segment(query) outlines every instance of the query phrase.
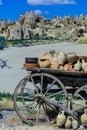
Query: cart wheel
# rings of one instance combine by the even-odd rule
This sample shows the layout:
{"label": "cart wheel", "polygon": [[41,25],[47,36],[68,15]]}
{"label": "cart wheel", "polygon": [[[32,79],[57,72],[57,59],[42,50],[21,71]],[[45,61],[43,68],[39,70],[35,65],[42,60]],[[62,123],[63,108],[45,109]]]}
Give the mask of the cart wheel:
{"label": "cart wheel", "polygon": [[42,73],[36,73],[34,74],[29,75],[20,81],[15,89],[14,94],[14,106],[16,110],[17,113],[24,122],[32,125],[41,122],[39,123],[44,122],[44,123],[48,121],[50,123],[58,114],[58,110],[61,108],[57,107],[57,106],[45,101],[44,99],[47,99],[51,101],[51,102],[55,102],[60,105],[62,110],[62,108],[66,108],[68,104],[67,97],[67,92],[64,86],[59,79],[55,77],[50,74]]}
{"label": "cart wheel", "polygon": [[79,112],[83,112],[84,109],[87,108],[87,85],[85,85],[76,90],[73,96],[72,104],[73,110]]}

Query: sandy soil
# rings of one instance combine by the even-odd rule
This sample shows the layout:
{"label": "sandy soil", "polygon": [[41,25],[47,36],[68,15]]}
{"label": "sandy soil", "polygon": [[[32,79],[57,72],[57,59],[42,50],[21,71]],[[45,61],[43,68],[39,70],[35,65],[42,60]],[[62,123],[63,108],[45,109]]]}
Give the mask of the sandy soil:
{"label": "sandy soil", "polygon": [[6,128],[8,127],[4,127],[0,128],[0,130],[65,130],[63,129],[54,128],[50,126],[45,126],[39,125],[41,126],[35,126],[31,127],[27,126],[18,126],[14,128],[15,127],[12,128],[10,127]]}

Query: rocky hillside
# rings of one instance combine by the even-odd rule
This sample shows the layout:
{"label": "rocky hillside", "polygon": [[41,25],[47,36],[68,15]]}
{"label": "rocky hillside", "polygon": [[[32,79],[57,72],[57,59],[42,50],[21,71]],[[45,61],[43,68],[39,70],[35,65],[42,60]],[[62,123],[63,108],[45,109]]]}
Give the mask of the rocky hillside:
{"label": "rocky hillside", "polygon": [[43,40],[43,39],[47,40],[52,39],[62,41],[79,42],[87,43],[87,16],[85,16],[82,14],[78,17],[79,16],[70,17],[72,16],[68,15],[62,18],[57,16],[54,17],[54,19],[48,19],[43,17],[39,15],[35,15],[34,13],[30,11],[31,12],[26,12],[26,14],[20,16],[18,20],[14,22],[2,20],[0,22],[0,36],[3,36],[9,40],[29,39],[38,39]]}

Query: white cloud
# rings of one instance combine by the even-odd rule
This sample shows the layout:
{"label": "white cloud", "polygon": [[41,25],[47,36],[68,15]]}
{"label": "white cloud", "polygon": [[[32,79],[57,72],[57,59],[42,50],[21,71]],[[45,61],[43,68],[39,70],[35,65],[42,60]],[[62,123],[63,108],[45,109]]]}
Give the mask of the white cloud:
{"label": "white cloud", "polygon": [[27,3],[30,5],[46,5],[59,4],[75,4],[75,1],[73,0],[27,0]]}
{"label": "white cloud", "polygon": [[2,5],[2,0],[0,0],[0,5]]}
{"label": "white cloud", "polygon": [[46,14],[49,14],[49,12],[47,11],[43,12]]}
{"label": "white cloud", "polygon": [[35,15],[39,15],[37,14],[41,15],[42,13],[42,11],[40,10],[34,10]]}

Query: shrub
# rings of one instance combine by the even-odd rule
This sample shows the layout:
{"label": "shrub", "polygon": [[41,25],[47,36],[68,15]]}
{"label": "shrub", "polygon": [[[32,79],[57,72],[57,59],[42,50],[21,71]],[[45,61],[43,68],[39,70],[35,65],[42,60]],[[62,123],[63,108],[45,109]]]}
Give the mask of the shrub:
{"label": "shrub", "polygon": [[0,37],[0,45],[2,48],[7,47],[7,42],[5,41],[7,41],[5,37],[1,36]]}
{"label": "shrub", "polygon": [[12,46],[14,46],[18,44],[18,43],[22,43],[23,45],[23,40],[21,39],[17,40],[11,40],[9,41]]}
{"label": "shrub", "polygon": [[2,100],[4,98],[8,99],[12,99],[13,95],[12,97],[12,94],[8,93],[1,93],[0,91],[0,100]]}

